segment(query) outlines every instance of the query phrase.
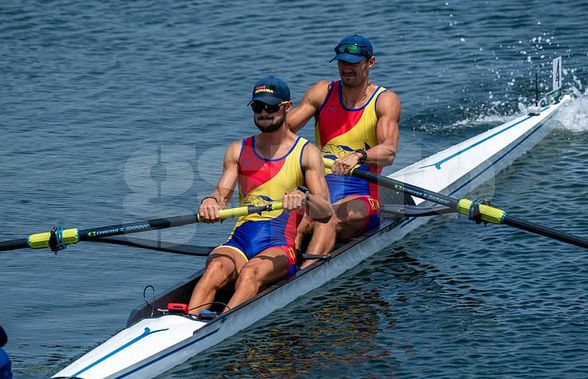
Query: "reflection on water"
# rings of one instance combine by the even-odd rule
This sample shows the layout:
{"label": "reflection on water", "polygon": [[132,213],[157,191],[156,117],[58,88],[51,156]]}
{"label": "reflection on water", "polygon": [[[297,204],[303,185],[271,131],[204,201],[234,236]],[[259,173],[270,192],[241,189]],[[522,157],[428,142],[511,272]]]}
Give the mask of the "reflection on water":
{"label": "reflection on water", "polygon": [[[326,294],[312,299],[312,303],[319,306],[311,308],[306,312],[301,312],[293,305],[257,325],[251,330],[240,334],[228,340],[224,344],[189,362],[186,367],[174,371],[173,377],[184,377],[188,375],[211,375],[222,372],[243,375],[263,376],[276,375],[287,377],[313,372],[322,366],[343,365],[358,360],[380,360],[390,355],[385,348],[379,347],[375,338],[383,327],[390,328],[394,323],[389,303],[380,298],[379,290],[372,288],[365,291],[359,290],[343,293],[339,289],[331,290]],[[382,316],[389,321],[385,324],[381,324]],[[339,293],[336,299],[331,295]]]}
{"label": "reflection on water", "polygon": [[[462,309],[459,313],[473,313],[482,302],[479,297],[480,293],[467,286],[464,278],[458,280],[448,277],[439,269],[431,265],[421,263],[401,249],[391,249],[380,254],[373,260],[346,274],[343,279],[316,291],[270,316],[246,331],[229,339],[222,344],[182,365],[163,376],[177,378],[208,375],[222,376],[291,377],[310,375],[336,377],[351,377],[358,372],[376,370],[392,376],[399,369],[400,361],[413,359],[415,355],[413,338],[403,330],[396,330],[398,323],[413,316],[415,310],[420,307],[431,308],[444,303],[444,307]],[[390,336],[396,335],[395,342],[391,345],[386,342]],[[467,333],[468,325],[461,325],[462,333]]]}

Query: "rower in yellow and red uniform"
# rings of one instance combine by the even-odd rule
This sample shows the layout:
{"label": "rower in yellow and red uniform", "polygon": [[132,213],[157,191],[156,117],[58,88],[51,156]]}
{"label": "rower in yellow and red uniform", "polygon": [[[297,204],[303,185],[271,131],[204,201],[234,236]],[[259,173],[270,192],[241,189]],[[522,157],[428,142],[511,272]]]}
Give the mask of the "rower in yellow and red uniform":
{"label": "rower in yellow and red uniform", "polygon": [[380,173],[383,167],[392,164],[396,154],[398,139],[398,125],[401,107],[398,97],[394,92],[370,82],[368,76],[376,61],[371,43],[367,38],[357,35],[352,35],[343,38],[335,48],[336,55],[332,60],[338,60],[339,81],[320,81],[311,87],[304,96],[299,104],[290,114],[287,121],[291,130],[297,133],[314,115],[316,143],[322,150],[323,157],[334,159],[332,170],[327,170],[326,177],[336,216],[326,225],[314,224],[306,218],[300,228],[299,236],[314,230],[307,252],[317,254],[326,254],[333,248],[335,241],[332,237],[334,229],[338,237],[345,238],[355,237],[379,227],[379,194],[377,186],[358,178],[347,176],[352,168],[359,164],[360,169]]}
{"label": "rower in yellow and red uniform", "polygon": [[[238,181],[240,205],[262,205],[281,200],[284,194],[296,188],[300,188],[305,183],[302,168],[302,155],[309,142],[303,138],[298,137],[288,152],[282,156],[272,159],[265,158],[255,151],[256,137],[252,136],[243,140],[238,161],[239,167],[239,174]],[[273,246],[281,249],[288,258],[289,262],[288,275],[293,275],[296,270],[296,256],[294,246],[297,227],[303,215],[299,212],[270,211],[259,214],[253,214],[239,218],[228,240],[222,246],[230,248],[241,254],[248,260],[256,256],[261,251]]]}
{"label": "rower in yellow and red uniform", "polygon": [[293,275],[296,271],[295,239],[298,225],[304,214],[311,219],[320,222],[327,222],[332,215],[324,173],[324,166],[319,150],[305,139],[297,136],[288,129],[285,123],[286,117],[292,106],[289,89],[285,82],[278,78],[269,76],[258,81],[253,90],[251,105],[254,115],[254,121],[261,133],[231,144],[225,155],[223,172],[214,192],[202,200],[199,213],[205,222],[215,222],[220,220],[220,211],[229,202],[236,184],[239,188],[239,200],[241,206],[265,204],[282,200],[284,209],[245,216],[239,219],[227,241],[214,249],[207,262],[206,270],[195,287],[189,305],[190,313],[196,314],[210,307],[218,290],[234,282],[235,290],[224,311],[229,310],[255,296],[259,290],[280,279]]}

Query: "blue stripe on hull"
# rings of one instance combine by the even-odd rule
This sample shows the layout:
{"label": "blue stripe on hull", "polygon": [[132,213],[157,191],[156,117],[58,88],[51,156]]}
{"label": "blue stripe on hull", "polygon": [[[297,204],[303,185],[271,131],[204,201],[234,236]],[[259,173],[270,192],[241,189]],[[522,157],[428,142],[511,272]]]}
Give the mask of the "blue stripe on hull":
{"label": "blue stripe on hull", "polygon": [[145,338],[156,333],[168,330],[168,328],[164,329],[156,330],[152,331],[146,327],[141,335],[137,337],[123,345],[99,359],[84,368],[73,375],[73,377],[78,377],[84,372],[92,368],[106,360],[136,343]]}
{"label": "blue stripe on hull", "polygon": [[[439,170],[441,169],[441,165],[446,162],[454,158],[475,147],[495,137],[506,131],[511,129],[516,126],[526,121],[535,116],[529,116],[499,131],[494,134],[489,136],[486,138],[481,140],[476,143],[469,146],[459,151],[448,157],[443,159],[436,163],[430,165],[419,167],[422,168],[427,168],[433,166]],[[543,111],[549,108],[549,106],[545,106],[541,111]]]}

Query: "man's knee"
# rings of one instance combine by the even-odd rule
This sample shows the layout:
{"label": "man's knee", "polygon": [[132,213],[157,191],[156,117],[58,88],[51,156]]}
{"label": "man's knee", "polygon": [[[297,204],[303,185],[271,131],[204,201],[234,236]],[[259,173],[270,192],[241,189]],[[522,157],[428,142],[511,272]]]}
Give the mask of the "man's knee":
{"label": "man's knee", "polygon": [[258,280],[259,278],[259,273],[260,271],[256,264],[248,264],[243,267],[243,268],[239,274],[239,280],[242,281],[251,281]]}
{"label": "man's knee", "polygon": [[339,225],[342,224],[352,223],[363,220],[369,215],[370,210],[366,206],[365,202],[359,198],[353,198],[337,206],[335,210],[336,217]]}
{"label": "man's knee", "polygon": [[248,264],[243,267],[238,276],[237,280],[235,284],[236,289],[242,288],[243,286],[248,287],[253,287],[254,290],[258,290],[262,284],[263,280],[260,269],[257,265],[253,264]]}
{"label": "man's knee", "polygon": [[205,272],[203,276],[204,282],[209,283],[211,287],[220,287],[223,283],[227,281],[231,275],[234,265],[224,259],[212,259],[207,265]]}
{"label": "man's knee", "polygon": [[353,198],[340,204],[336,208],[336,214],[338,221],[336,230],[338,236],[342,238],[351,238],[363,233],[369,220],[370,215],[375,211],[374,207],[379,208],[379,205],[375,199],[373,205],[371,200],[367,200],[364,198]]}
{"label": "man's knee", "polygon": [[224,258],[212,258],[208,263],[206,267],[206,271],[212,273],[222,272],[226,272],[229,269],[227,260]]}

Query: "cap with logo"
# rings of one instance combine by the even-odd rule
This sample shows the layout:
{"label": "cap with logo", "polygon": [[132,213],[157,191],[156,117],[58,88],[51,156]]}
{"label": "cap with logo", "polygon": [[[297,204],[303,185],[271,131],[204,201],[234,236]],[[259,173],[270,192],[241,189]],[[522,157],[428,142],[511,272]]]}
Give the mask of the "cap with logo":
{"label": "cap with logo", "polygon": [[253,89],[251,102],[258,101],[275,106],[283,101],[289,101],[291,100],[289,88],[285,81],[274,76],[269,76],[258,80]]}

